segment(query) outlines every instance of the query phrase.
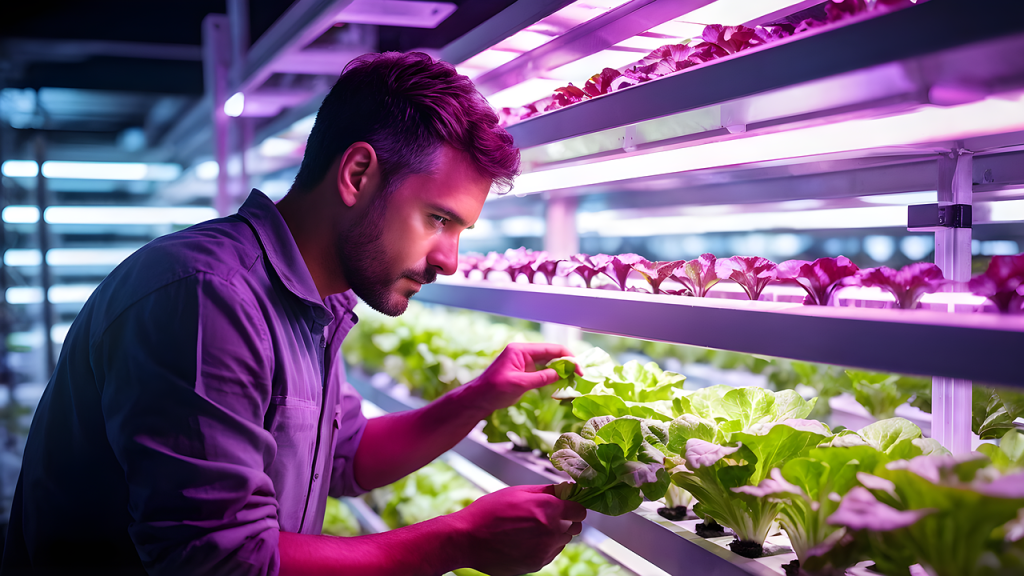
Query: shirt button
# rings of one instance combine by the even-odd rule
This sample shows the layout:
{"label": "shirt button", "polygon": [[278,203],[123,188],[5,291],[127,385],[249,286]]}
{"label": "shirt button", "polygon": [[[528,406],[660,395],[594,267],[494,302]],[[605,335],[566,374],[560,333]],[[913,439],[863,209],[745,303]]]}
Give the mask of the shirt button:
{"label": "shirt button", "polygon": [[314,480],[315,480],[319,479],[319,475],[320,474],[316,473],[314,475]]}

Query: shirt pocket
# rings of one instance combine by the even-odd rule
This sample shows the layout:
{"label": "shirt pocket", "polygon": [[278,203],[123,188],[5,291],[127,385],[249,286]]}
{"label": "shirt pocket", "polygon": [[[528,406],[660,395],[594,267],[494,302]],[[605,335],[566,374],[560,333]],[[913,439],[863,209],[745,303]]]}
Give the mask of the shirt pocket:
{"label": "shirt pocket", "polygon": [[276,396],[271,398],[271,417],[269,429],[277,444],[277,455],[268,472],[273,481],[279,506],[279,522],[282,530],[293,532],[299,531],[309,489],[316,443],[320,412],[320,407],[310,400],[291,397]]}

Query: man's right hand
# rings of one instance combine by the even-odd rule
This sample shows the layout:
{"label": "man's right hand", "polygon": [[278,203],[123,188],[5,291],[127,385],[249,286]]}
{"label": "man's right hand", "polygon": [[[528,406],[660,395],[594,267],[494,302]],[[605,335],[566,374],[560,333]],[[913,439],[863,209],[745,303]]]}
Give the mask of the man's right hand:
{"label": "man's right hand", "polygon": [[451,520],[456,521],[464,532],[467,566],[493,576],[512,576],[536,571],[553,560],[569,541],[582,530],[581,522],[585,519],[586,509],[579,503],[561,500],[554,495],[552,486],[514,486],[484,496],[466,508],[452,515]]}

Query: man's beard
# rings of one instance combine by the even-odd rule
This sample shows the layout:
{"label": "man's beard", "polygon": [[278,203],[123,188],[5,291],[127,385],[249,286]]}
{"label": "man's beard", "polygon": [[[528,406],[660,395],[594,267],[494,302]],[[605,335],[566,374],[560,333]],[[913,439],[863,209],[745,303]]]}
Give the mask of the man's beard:
{"label": "man's beard", "polygon": [[395,293],[394,286],[405,277],[421,284],[427,284],[436,281],[437,271],[429,265],[423,270],[406,269],[396,276],[392,275],[386,266],[390,259],[383,242],[386,202],[375,199],[362,222],[339,238],[338,253],[344,255],[340,260],[341,269],[347,282],[356,295],[372,308],[388,316],[398,316],[406,311],[410,297],[415,293],[409,289],[404,295]]}

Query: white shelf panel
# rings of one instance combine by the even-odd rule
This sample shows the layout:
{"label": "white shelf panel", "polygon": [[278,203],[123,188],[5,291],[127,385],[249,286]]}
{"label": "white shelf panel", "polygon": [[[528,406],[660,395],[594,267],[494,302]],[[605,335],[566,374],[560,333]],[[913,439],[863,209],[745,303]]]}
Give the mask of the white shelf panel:
{"label": "white shelf panel", "polygon": [[422,287],[418,300],[537,321],[577,326],[585,330],[632,337],[890,372],[961,378],[993,384],[1024,386],[1024,317],[984,313],[958,314],[932,311],[810,306],[785,303],[658,295],[553,286],[472,281],[444,280]]}
{"label": "white shelf panel", "polygon": [[[707,540],[682,527],[684,523],[672,523],[657,516],[654,504],[647,504],[636,512],[613,517],[591,512],[583,526],[594,529],[628,549],[659,569],[673,575],[692,574],[713,574],[717,576],[780,576],[780,571],[771,568],[780,557],[770,557],[756,560],[740,557],[718,543]],[[452,450],[508,485],[541,484],[557,483],[567,479],[563,474],[554,470],[546,460],[539,459],[530,453],[513,452],[510,448],[511,443],[493,444],[488,442],[481,431],[475,430]],[[357,369],[349,372],[349,381],[366,400],[389,412],[403,411],[423,406],[423,399],[398,397],[388,389],[372,385],[369,379]]]}

